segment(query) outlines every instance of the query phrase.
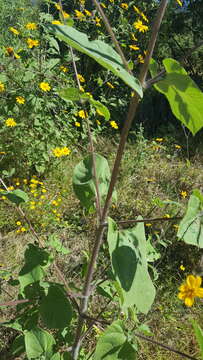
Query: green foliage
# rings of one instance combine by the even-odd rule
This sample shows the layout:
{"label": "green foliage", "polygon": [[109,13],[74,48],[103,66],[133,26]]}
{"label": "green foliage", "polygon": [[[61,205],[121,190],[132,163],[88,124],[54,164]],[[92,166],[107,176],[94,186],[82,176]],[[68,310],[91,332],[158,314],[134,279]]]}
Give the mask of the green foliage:
{"label": "green foliage", "polygon": [[[103,203],[107,194],[109,185],[110,177],[110,171],[108,163],[105,158],[98,154],[88,156],[77,165],[74,170],[73,177],[73,188],[76,195],[81,202],[82,205],[89,211],[95,209],[95,200],[96,192],[95,179],[93,169],[93,157],[94,155],[97,177],[98,181],[99,191],[102,203]],[[114,192],[113,200],[116,201],[116,192]]]}
{"label": "green foliage", "polygon": [[192,323],[195,335],[200,349],[201,357],[203,360],[203,331],[199,324],[196,321],[192,320]]}
{"label": "green foliage", "polygon": [[56,25],[53,27],[53,32],[59,39],[64,41],[77,50],[91,57],[101,65],[107,69],[111,71],[117,76],[122,79],[125,83],[138,93],[141,98],[143,95],[142,89],[137,79],[130,75],[125,69],[121,59],[117,52],[109,45],[99,40],[89,41],[87,35],[71,27],[65,26],[60,26]]}
{"label": "green foliage", "polygon": [[113,272],[115,277],[122,289],[121,304],[124,309],[135,305],[139,312],[147,313],[151,307],[155,296],[155,289],[149,275],[147,267],[147,245],[145,235],[144,224],[142,223],[137,224],[134,228],[118,232],[116,223],[109,217],[108,226],[108,242]]}
{"label": "green foliage", "polygon": [[25,264],[21,270],[19,274],[19,279],[18,277],[21,287],[21,291],[23,292],[26,286],[33,283],[40,281],[45,275],[44,267],[45,268],[48,264],[49,266],[51,258],[50,255],[44,250],[39,248],[39,247],[29,243],[28,248],[25,252],[24,257],[25,255]]}
{"label": "green foliage", "polygon": [[93,99],[92,95],[87,93],[85,94],[81,93],[81,92],[79,89],[75,88],[65,88],[60,90],[59,89],[58,95],[63,99],[67,101],[78,102],[82,104],[83,104],[86,102],[88,102],[94,106],[99,113],[100,115],[104,116],[104,117],[107,122],[110,118],[110,114],[108,108],[105,106],[100,102]]}
{"label": "green foliage", "polygon": [[10,191],[8,192],[2,192],[2,195],[7,197],[11,202],[17,204],[15,205],[19,205],[24,202],[27,202],[29,199],[28,194],[23,191],[19,189],[15,190],[11,192]]}
{"label": "green foliage", "polygon": [[46,326],[51,329],[55,328],[59,328],[58,329],[67,327],[70,323],[72,316],[72,310],[69,301],[67,297],[59,285],[55,284],[51,284],[48,289],[48,294],[44,297],[40,306],[40,313],[43,320]]}
{"label": "green foliage", "polygon": [[192,195],[190,197],[186,213],[184,217],[180,223],[179,228],[177,235],[180,239],[183,239],[186,243],[198,246],[198,247],[203,248],[203,224],[202,220],[203,210],[203,197],[199,191],[200,190],[194,190]]}
{"label": "green foliage", "polygon": [[[163,62],[166,71],[166,75],[163,80],[161,80],[153,86],[158,90],[167,97],[173,113],[192,133],[194,136],[203,126],[202,114],[203,110],[203,94],[195,83],[188,75],[184,68],[174,59],[164,59]],[[157,64],[153,59],[150,70],[153,77],[157,75]]]}
{"label": "green foliage", "polygon": [[32,331],[25,331],[25,347],[27,356],[29,360],[35,359],[39,359],[42,355],[44,355],[46,360],[51,360],[53,353],[53,347],[55,343],[54,337],[46,331],[40,328],[35,327],[37,328],[32,329]]}
{"label": "green foliage", "polygon": [[119,359],[126,360],[136,360],[136,351],[134,347],[127,341],[127,338],[124,332],[124,329],[122,321],[116,320],[108,327],[100,337],[98,341],[95,353],[93,359],[96,360],[100,360],[104,359],[109,360],[115,360]]}

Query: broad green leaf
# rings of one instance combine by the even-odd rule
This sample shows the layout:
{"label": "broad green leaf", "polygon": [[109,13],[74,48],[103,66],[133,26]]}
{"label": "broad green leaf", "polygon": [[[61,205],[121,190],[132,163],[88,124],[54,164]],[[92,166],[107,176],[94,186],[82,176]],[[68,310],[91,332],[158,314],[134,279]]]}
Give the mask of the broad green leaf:
{"label": "broad green leaf", "polygon": [[96,40],[90,41],[85,33],[79,31],[72,27],[66,26],[62,26],[52,25],[51,27],[58,38],[74,48],[79,51],[91,57],[92,58],[105,68],[113,72],[117,76],[123,80],[127,85],[137,92],[141,98],[143,94],[142,88],[138,80],[127,72],[125,69],[120,56],[111,46],[100,40]]}
{"label": "broad green leaf", "polygon": [[194,193],[190,196],[186,213],[184,217],[181,221],[179,225],[179,229],[177,234],[178,238],[185,240],[183,241],[189,244],[199,246],[197,247],[203,248],[203,205],[198,193],[196,192],[192,192]]}
{"label": "broad green leaf", "polygon": [[202,360],[203,358],[203,331],[202,329],[195,320],[192,320],[192,324],[194,329],[195,334],[200,350]]}
{"label": "broad green leaf", "polygon": [[91,95],[82,93],[81,92],[80,90],[76,88],[71,87],[69,88],[64,88],[59,90],[58,93],[58,94],[63,100],[68,101],[79,102],[83,103],[87,101],[95,107],[101,116],[104,116],[107,121],[110,119],[110,113],[107,107],[100,102],[93,99],[93,98]]}
{"label": "broad green leaf", "polygon": [[50,360],[61,360],[62,359],[60,353],[57,353],[53,355]]}
{"label": "broad green leaf", "polygon": [[18,335],[14,340],[10,348],[10,351],[9,351],[12,356],[15,356],[15,358],[19,356],[23,353],[25,352],[25,347],[24,336],[22,335]]}
{"label": "broad green leaf", "polygon": [[[167,98],[169,102],[171,109],[173,113],[192,133],[194,136],[203,126],[203,94],[196,84],[190,77],[182,66],[174,59],[169,58],[163,60],[163,62],[166,72],[164,79],[155,84],[154,87],[160,92],[164,94]],[[152,76],[157,76],[157,65],[153,59],[151,64],[150,69]]]}
{"label": "broad green leaf", "polygon": [[[116,279],[122,288],[123,298],[122,308],[125,309],[135,305],[140,312],[147,313],[151,307],[155,296],[155,289],[148,272],[147,261],[147,254],[145,232],[143,223],[138,223],[134,228],[127,230],[119,231],[115,222],[110,217],[108,220],[108,243],[112,266],[113,272]],[[139,219],[143,219],[140,216]]]}
{"label": "broad green leaf", "polygon": [[[93,172],[93,156],[89,155],[76,166],[74,170],[73,177],[73,188],[76,195],[81,202],[82,205],[88,210],[94,209],[94,204],[95,200],[96,192],[95,182]],[[96,171],[99,184],[99,189],[101,201],[103,203],[107,194],[110,180],[110,171],[108,163],[106,159],[100,155],[95,154]],[[116,201],[116,191],[113,195],[113,200]]]}
{"label": "broad green leaf", "polygon": [[93,98],[89,97],[89,101],[97,110],[99,114],[100,115],[104,117],[107,122],[110,118],[110,113],[108,109],[108,108],[98,101],[94,100]]}
{"label": "broad green leaf", "polygon": [[10,191],[2,193],[1,194],[7,197],[11,202],[16,204],[17,205],[18,205],[23,202],[27,202],[29,199],[28,194],[23,191],[19,189],[12,191]]}
{"label": "broad green leaf", "polygon": [[60,286],[56,284],[53,284],[49,287],[47,296],[43,298],[42,302],[40,306],[40,312],[42,319],[47,327],[51,329],[54,328],[58,328],[58,329],[67,327],[69,324],[72,318],[72,309],[69,301],[67,297],[64,293]]}
{"label": "broad green leaf", "polygon": [[43,278],[45,274],[44,271],[44,267],[50,264],[50,259],[49,255],[45,250],[41,249],[37,246],[32,244],[28,244],[28,250],[27,248],[24,255],[25,259],[25,264],[19,273],[19,275],[18,279],[20,283],[21,289],[22,292],[26,286],[32,283],[39,281]]}
{"label": "broad green leaf", "polygon": [[96,348],[96,350],[93,359],[96,360],[103,360],[101,359],[110,360],[114,360],[119,359],[118,355],[122,347],[126,341],[126,337],[123,330],[122,323],[119,319],[110,325],[99,338]]}
{"label": "broad green leaf", "polygon": [[44,356],[46,360],[50,360],[53,354],[53,346],[55,343],[54,337],[46,331],[40,328],[36,328],[31,331],[26,331],[24,332],[25,338],[25,343],[26,353],[29,360],[38,359],[40,356],[44,355]]}

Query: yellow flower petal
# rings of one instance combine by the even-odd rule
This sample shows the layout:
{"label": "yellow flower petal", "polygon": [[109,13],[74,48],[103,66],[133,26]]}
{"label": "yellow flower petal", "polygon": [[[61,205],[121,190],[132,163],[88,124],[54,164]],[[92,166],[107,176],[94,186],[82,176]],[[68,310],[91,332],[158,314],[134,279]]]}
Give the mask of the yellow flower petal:
{"label": "yellow flower petal", "polygon": [[185,305],[189,307],[191,307],[194,303],[194,298],[192,297],[186,297],[185,300]]}
{"label": "yellow flower petal", "polygon": [[190,275],[188,276],[187,277],[186,282],[189,288],[193,288],[196,287],[196,280],[195,276],[191,275]]}

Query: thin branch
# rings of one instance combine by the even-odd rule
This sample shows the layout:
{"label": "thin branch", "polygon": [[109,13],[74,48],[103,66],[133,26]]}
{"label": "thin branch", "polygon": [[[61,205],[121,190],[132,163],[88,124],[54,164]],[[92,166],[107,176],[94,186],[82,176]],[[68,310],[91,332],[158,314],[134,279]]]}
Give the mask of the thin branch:
{"label": "thin branch", "polygon": [[[92,156],[93,174],[95,182],[96,195],[95,199],[97,212],[97,214],[100,222],[101,218],[101,214],[102,210],[101,209],[101,205],[99,189],[99,181],[97,176],[96,167],[96,161],[94,147],[92,135],[90,127],[89,119],[87,118],[86,120],[88,135],[90,143],[90,148]],[[72,60],[73,65],[77,83],[78,87],[79,91],[81,87],[80,85],[80,81],[78,75],[76,63],[75,61],[72,47],[70,47],[71,54]],[[84,111],[86,111],[85,108]]]}
{"label": "thin branch", "polygon": [[94,3],[96,7],[102,18],[106,28],[111,38],[114,45],[122,60],[124,66],[126,70],[130,73],[131,73],[128,63],[118,42],[113,31],[109,22],[108,19],[104,13],[103,9],[102,8],[98,2],[97,0],[93,0]]}
{"label": "thin branch", "polygon": [[139,333],[134,333],[135,336],[152,343],[161,347],[171,352],[173,352],[181,356],[191,360],[198,360],[198,359],[187,354],[173,348],[167,345],[161,343],[155,340],[144,335],[138,334]]}
{"label": "thin branch", "polygon": [[[105,221],[110,204],[112,195],[117,179],[119,169],[125,146],[128,134],[130,128],[136,112],[140,99],[136,92],[130,103],[129,110],[127,116],[122,132],[120,141],[117,152],[110,183],[108,192],[102,214],[101,223],[97,230],[96,237],[90,260],[88,267],[87,273],[83,290],[84,299],[82,299],[80,309],[81,313],[85,313],[87,310],[89,299],[91,292],[91,285],[99,252],[103,239],[104,228],[103,224]],[[147,51],[145,62],[142,67],[139,78],[142,86],[143,86],[148,71],[150,59],[152,55],[158,34],[159,28],[167,6],[168,0],[162,0],[155,19],[154,23],[152,27],[152,32]],[[73,360],[77,360],[79,354],[81,343],[81,336],[84,320],[80,315],[76,331],[75,340],[72,351]]]}
{"label": "thin branch", "polygon": [[[144,222],[146,223],[162,221],[168,221],[179,220],[183,218],[179,216],[174,216],[176,217],[169,217],[171,218],[164,217],[158,218],[144,219],[136,220],[138,219],[127,220],[117,221],[117,224],[127,224],[140,223]],[[103,226],[108,226],[108,224],[106,221],[104,224],[103,222]]]}

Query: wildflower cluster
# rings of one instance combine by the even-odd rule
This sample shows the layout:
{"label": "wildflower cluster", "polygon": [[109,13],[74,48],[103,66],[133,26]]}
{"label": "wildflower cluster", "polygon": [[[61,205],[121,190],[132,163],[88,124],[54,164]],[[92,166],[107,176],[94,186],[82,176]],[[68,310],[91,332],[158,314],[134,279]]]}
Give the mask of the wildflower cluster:
{"label": "wildflower cluster", "polygon": [[59,158],[65,156],[69,155],[71,151],[69,148],[65,147],[59,148],[61,147],[57,147],[53,149],[52,148],[52,152],[54,156]]}

